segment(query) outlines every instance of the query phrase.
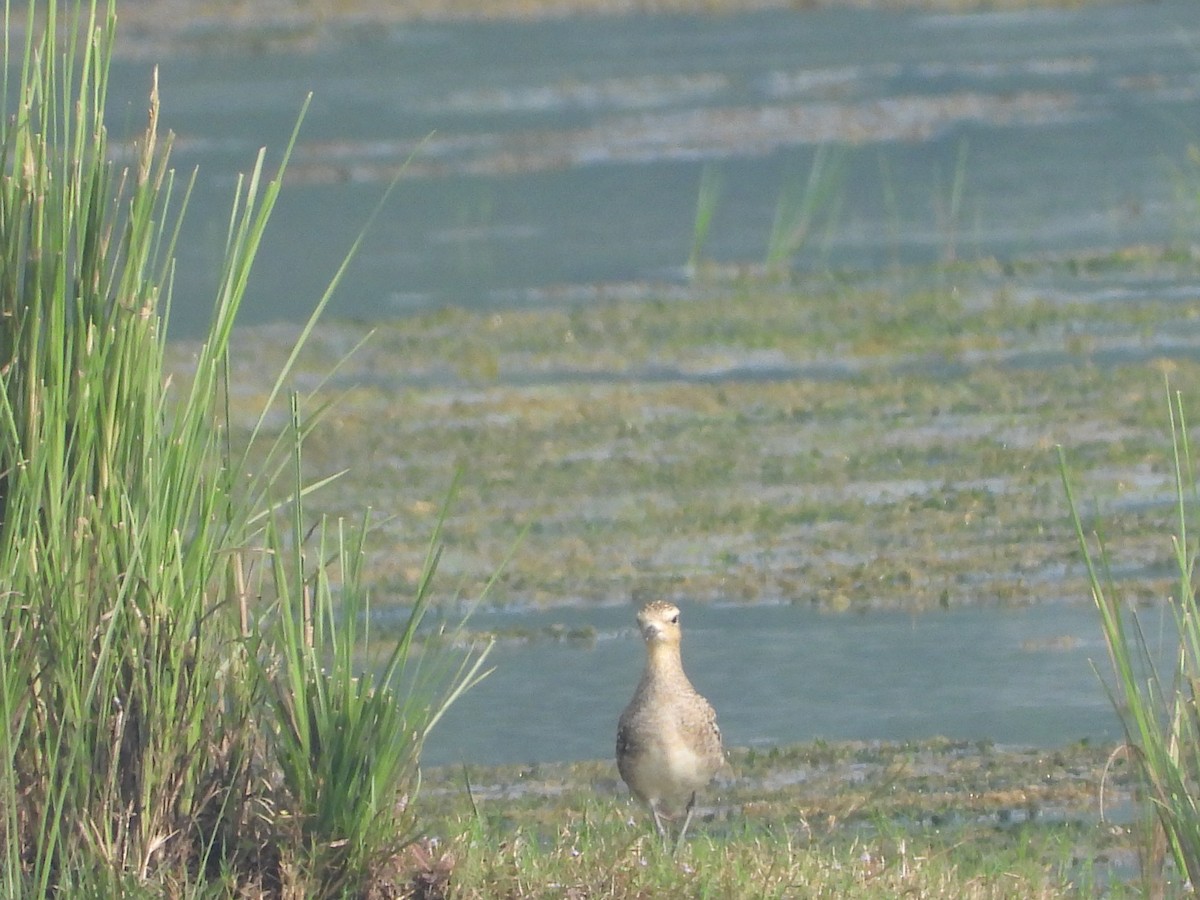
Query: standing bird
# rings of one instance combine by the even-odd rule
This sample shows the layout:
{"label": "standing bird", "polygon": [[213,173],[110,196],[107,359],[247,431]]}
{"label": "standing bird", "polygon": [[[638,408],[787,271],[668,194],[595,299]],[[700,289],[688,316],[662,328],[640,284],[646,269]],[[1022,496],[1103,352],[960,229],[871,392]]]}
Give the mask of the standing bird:
{"label": "standing bird", "polygon": [[682,808],[686,815],[675,844],[676,852],[682,844],[693,813],[697,790],[705,787],[726,763],[715,713],[708,701],[695,690],[683,670],[680,651],[681,633],[678,608],[669,602],[653,601],[642,608],[636,617],[648,652],[645,671],[618,724],[616,752],[619,773],[634,795],[651,810],[657,831],[666,845],[670,842],[664,819],[674,819]]}

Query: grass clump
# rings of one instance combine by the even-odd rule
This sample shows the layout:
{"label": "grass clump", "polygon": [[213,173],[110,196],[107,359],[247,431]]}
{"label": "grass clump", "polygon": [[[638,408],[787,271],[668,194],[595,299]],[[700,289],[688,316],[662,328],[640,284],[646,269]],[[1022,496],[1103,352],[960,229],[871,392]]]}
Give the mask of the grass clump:
{"label": "grass clump", "polygon": [[1105,541],[1098,530],[1089,536],[1072,493],[1065,457],[1060,453],[1060,463],[1072,517],[1087,568],[1093,598],[1099,610],[1112,668],[1112,681],[1106,686],[1122,724],[1125,741],[1118,753],[1129,758],[1139,776],[1145,803],[1139,854],[1145,896],[1163,897],[1172,883],[1200,884],[1200,712],[1198,706],[1200,683],[1200,616],[1194,570],[1199,548],[1190,530],[1191,513],[1197,501],[1197,486],[1181,395],[1169,398],[1176,508],[1176,529],[1171,538],[1171,560],[1176,578],[1176,590],[1166,599],[1169,613],[1149,638],[1140,617],[1123,597],[1112,575]]}
{"label": "grass clump", "polygon": [[[10,896],[110,896],[138,889],[186,896],[231,893],[353,896],[382,875],[412,833],[411,807],[422,740],[445,706],[478,676],[480,659],[413,649],[438,554],[431,550],[406,627],[382,667],[363,673],[356,659],[368,606],[360,570],[365,525],[306,520],[303,497],[317,487],[300,479],[301,448],[322,410],[293,395],[291,427],[267,443],[259,423],[237,448],[227,422],[230,334],[281,180],[267,178],[263,153],[237,189],[230,216],[223,270],[209,330],[186,379],[172,386],[163,365],[176,239],[189,188],[175,190],[168,137],[159,136],[156,86],[128,170],[113,164],[105,122],[105,98],[116,11],[76,3],[64,24],[59,4],[30,1],[23,48],[11,47],[13,12],[6,1],[4,55],[20,65],[5,68],[0,144],[0,712],[0,876]],[[284,394],[296,347],[271,389],[262,415]],[[336,276],[298,342],[302,345],[336,283]]]}

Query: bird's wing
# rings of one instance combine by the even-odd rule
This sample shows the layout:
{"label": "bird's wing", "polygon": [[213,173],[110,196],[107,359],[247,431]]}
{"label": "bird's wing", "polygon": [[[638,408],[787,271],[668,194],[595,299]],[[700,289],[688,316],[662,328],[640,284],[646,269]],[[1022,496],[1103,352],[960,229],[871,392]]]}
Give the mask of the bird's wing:
{"label": "bird's wing", "polygon": [[630,723],[628,723],[623,715],[618,725],[616,740],[616,754],[619,759],[636,752],[638,743],[635,732]]}

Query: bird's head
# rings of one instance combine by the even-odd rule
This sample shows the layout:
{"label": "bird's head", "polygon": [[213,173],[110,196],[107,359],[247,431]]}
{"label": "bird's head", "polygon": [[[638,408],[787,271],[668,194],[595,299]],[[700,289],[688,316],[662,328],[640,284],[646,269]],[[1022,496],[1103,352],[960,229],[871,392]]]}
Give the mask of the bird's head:
{"label": "bird's head", "polygon": [[637,619],[641,633],[647,644],[666,643],[679,643],[681,637],[680,620],[680,611],[674,604],[664,601],[651,601],[639,611]]}

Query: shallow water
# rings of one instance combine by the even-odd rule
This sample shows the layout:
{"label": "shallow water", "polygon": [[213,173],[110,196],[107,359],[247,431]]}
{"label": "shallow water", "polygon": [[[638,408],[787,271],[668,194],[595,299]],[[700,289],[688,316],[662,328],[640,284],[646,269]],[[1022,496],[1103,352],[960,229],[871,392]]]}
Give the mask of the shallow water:
{"label": "shallow water", "polygon": [[[292,53],[255,51],[253,36],[210,35],[205,54],[181,54],[162,63],[163,124],[179,134],[175,162],[184,171],[201,166],[191,225],[181,248],[174,319],[177,333],[194,333],[204,321],[220,257],[233,177],[264,143],[277,161],[306,92],[315,94],[258,268],[244,322],[297,318],[311,307],[391,178],[401,174],[400,189],[380,215],[333,305],[336,315],[370,320],[452,303],[482,308],[580,302],[608,283],[683,282],[701,171],[715,166],[723,186],[703,256],[720,261],[762,261],[779,196],[802,189],[817,147],[828,146],[842,170],[795,260],[796,267],[870,269],[889,264],[1101,248],[1176,238],[1197,211],[1175,197],[1195,190],[1179,178],[1200,110],[1200,32],[1190,0],[961,15],[870,10],[778,11],[728,16],[621,17],[518,23],[413,24],[345,33]],[[141,123],[150,63],[124,61],[114,71],[114,121],[134,129]]]}
{"label": "shallow water", "polygon": [[[311,51],[261,53],[241,42],[162,65],[163,124],[179,133],[176,164],[202,168],[177,275],[173,328],[182,336],[202,327],[219,263],[234,174],[264,142],[277,160],[306,91],[316,93],[254,279],[244,321],[294,320],[306,314],[393,176],[400,188],[376,221],[333,306],[334,315],[371,321],[450,304],[486,309],[567,306],[606,296],[685,295],[696,192],[706,166],[720,173],[722,189],[704,257],[723,262],[761,262],[780,194],[802,187],[818,147],[830,147],[842,174],[794,263],[803,271],[835,266],[870,272],[905,263],[1102,250],[1193,235],[1195,184],[1180,176],[1200,111],[1200,30],[1191,1],[963,15],[851,10],[519,23],[419,24],[344,35]],[[1090,608],[1056,604],[1027,609],[973,608],[930,614],[824,615],[799,606],[697,606],[685,609],[685,662],[697,686],[714,701],[730,746],[822,739],[900,739],[934,736],[1040,745],[1117,737],[1117,722],[1089,659],[1107,671],[1096,614]],[[643,654],[628,607],[480,613],[474,628],[539,628],[554,623],[598,629],[591,644],[543,639],[497,645],[492,676],[450,712],[428,746],[427,763],[528,762],[608,757],[617,716],[637,681]],[[1087,280],[1051,270],[1005,286],[1043,296],[1121,303],[1149,295],[1194,301],[1194,271],[1092,273]],[[1097,363],[1131,354],[1196,353],[1190,333],[1097,347]],[[140,98],[148,81],[148,64],[126,61],[113,74],[118,97]],[[820,378],[829,375],[789,365],[696,377]],[[1004,364],[1045,368],[1061,350],[1016,350]],[[123,107],[134,131],[145,103],[131,98]],[[661,374],[649,366],[630,380],[652,381]],[[567,372],[530,376],[566,380]]]}
{"label": "shallow water", "polygon": [[[1107,679],[1109,666],[1095,609],[1056,604],[1022,609],[974,608],[916,615],[880,611],[865,615],[829,615],[790,605],[697,605],[684,607],[684,664],[693,682],[713,702],[728,746],[759,746],[814,740],[905,740],[935,736],[1033,746],[1056,746],[1081,739],[1110,740],[1120,736],[1117,719],[1091,662]],[[471,621],[477,627],[595,626],[599,635],[593,644],[547,640],[499,643],[489,657],[494,672],[447,714],[430,741],[425,758],[431,764],[529,763],[611,757],[617,719],[637,683],[643,660],[641,641],[631,626],[633,609],[625,606],[596,609],[482,613]],[[1157,612],[1142,620],[1152,639],[1157,625]]]}

